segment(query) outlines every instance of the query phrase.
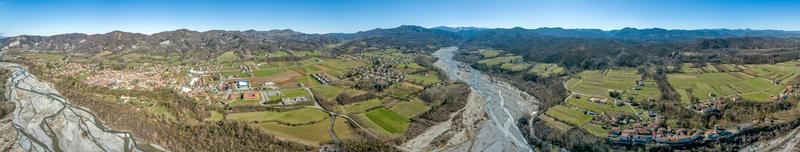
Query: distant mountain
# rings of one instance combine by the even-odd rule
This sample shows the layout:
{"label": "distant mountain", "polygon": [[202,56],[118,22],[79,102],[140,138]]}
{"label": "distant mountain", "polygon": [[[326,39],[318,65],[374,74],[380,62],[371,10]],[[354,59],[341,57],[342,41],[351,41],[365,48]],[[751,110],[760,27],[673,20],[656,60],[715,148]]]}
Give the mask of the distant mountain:
{"label": "distant mountain", "polygon": [[452,32],[472,31],[479,31],[491,29],[489,28],[471,27],[455,27],[441,26],[437,26],[430,29],[437,29]]}
{"label": "distant mountain", "polygon": [[396,28],[378,29],[354,33],[307,34],[289,30],[281,30],[259,31],[252,30],[242,31],[231,31],[215,30],[200,32],[183,29],[157,33],[150,35],[118,31],[101,34],[90,35],[77,33],[48,36],[35,36],[25,35],[8,38],[6,42],[0,43],[0,50],[25,51],[32,50],[47,51],[84,52],[92,53],[107,51],[113,52],[128,51],[167,52],[185,52],[192,51],[196,54],[212,56],[221,52],[230,51],[240,51],[246,54],[255,51],[300,50],[314,50],[323,49],[325,45],[334,44],[339,46],[332,48],[324,48],[334,52],[345,51],[364,51],[363,48],[378,48],[383,49],[390,48],[402,50],[423,50],[431,47],[449,45],[457,45],[459,37],[455,33],[434,29],[429,29],[417,26],[404,25]]}
{"label": "distant mountain", "polygon": [[[48,36],[36,36],[24,35],[0,39],[0,49],[7,51],[57,51],[85,53],[138,51],[159,53],[174,52],[191,53],[192,57],[206,58],[216,56],[225,51],[237,51],[244,56],[256,52],[265,52],[283,50],[323,50],[334,53],[367,51],[391,49],[406,51],[430,51],[438,47],[458,45],[469,48],[489,47],[511,51],[532,52],[527,54],[535,55],[545,61],[558,61],[560,55],[570,47],[577,50],[592,51],[585,48],[597,47],[601,44],[618,46],[632,45],[624,48],[629,50],[639,45],[632,42],[658,43],[687,43],[703,39],[706,40],[739,37],[772,37],[777,38],[800,37],[800,32],[775,30],[731,30],[725,29],[691,30],[642,29],[628,28],[606,31],[595,29],[575,29],[553,28],[523,29],[525,28],[498,29],[470,27],[441,27],[427,28],[411,25],[404,25],[396,28],[376,29],[353,33],[307,34],[286,29],[282,30],[258,31],[253,30],[241,31],[231,31],[215,30],[200,32],[183,29],[156,33],[150,35],[118,31],[90,35],[77,33]],[[715,43],[709,42],[694,48],[707,48],[726,47],[723,42]],[[614,46],[603,49],[613,51]]]}
{"label": "distant mountain", "polygon": [[647,63],[675,52],[698,51],[719,51],[723,49],[751,50],[758,49],[782,49],[777,52],[771,52],[773,56],[792,56],[793,53],[800,52],[800,32],[794,31],[764,30],[729,30],[725,29],[703,30],[678,30],[625,28],[618,30],[605,31],[594,29],[579,29],[545,28],[533,29],[514,28],[510,29],[497,29],[485,30],[470,37],[460,46],[465,49],[491,48],[502,50],[523,56],[530,61],[553,63],[558,63],[568,67],[575,67],[579,69],[599,69],[611,66],[629,66],[633,67]]}
{"label": "distant mountain", "polygon": [[423,27],[410,25],[404,25],[396,28],[382,29],[376,29],[354,33],[346,36],[349,40],[348,42],[337,48],[341,51],[367,51],[371,48],[378,50],[381,49],[391,48],[408,51],[419,51],[432,50],[438,47],[456,45],[463,40],[455,33],[437,29],[428,29]]}

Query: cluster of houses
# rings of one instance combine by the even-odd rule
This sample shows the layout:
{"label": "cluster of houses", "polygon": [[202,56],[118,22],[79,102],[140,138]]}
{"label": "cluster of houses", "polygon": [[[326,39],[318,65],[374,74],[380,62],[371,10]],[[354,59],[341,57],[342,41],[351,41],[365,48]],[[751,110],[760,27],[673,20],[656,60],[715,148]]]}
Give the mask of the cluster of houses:
{"label": "cluster of houses", "polygon": [[387,87],[391,85],[404,79],[404,74],[396,69],[394,67],[398,64],[402,64],[398,61],[390,60],[382,58],[376,58],[371,65],[358,67],[350,71],[351,72],[347,75],[354,80],[371,80],[375,83],[375,87],[382,88]]}
{"label": "cluster of houses", "polygon": [[327,75],[316,73],[310,75],[312,76],[312,77],[318,81],[323,84],[327,84],[331,82],[331,80]]}
{"label": "cluster of houses", "polygon": [[243,66],[239,66],[240,71],[244,73],[249,73],[253,72],[253,70],[250,66],[246,66],[242,65]]}
{"label": "cluster of houses", "polygon": [[[603,99],[595,97],[591,97],[587,99],[589,101],[602,104],[607,104],[609,99],[607,98],[603,98]],[[619,106],[623,106],[627,101],[617,99],[613,99],[613,101],[614,105]]]}
{"label": "cluster of houses", "polygon": [[789,85],[791,86],[787,86],[785,90],[781,93],[775,96],[771,96],[770,99],[772,101],[783,101],[788,99],[792,96],[800,96],[800,85]]}
{"label": "cluster of houses", "polygon": [[626,145],[636,145],[657,144],[669,146],[685,146],[705,143],[703,142],[713,141],[733,135],[733,132],[715,126],[713,129],[704,130],[680,129],[675,129],[668,127],[664,127],[658,122],[650,124],[644,123],[637,123],[631,128],[622,130],[617,127],[611,129],[607,138],[608,141],[615,144]]}
{"label": "cluster of houses", "polygon": [[166,76],[163,74],[174,73],[175,71],[157,66],[148,68],[129,70],[100,70],[95,74],[84,80],[84,83],[116,89],[129,89],[152,90],[156,88],[165,87],[177,83],[178,79]]}
{"label": "cluster of houses", "polygon": [[[712,100],[708,100],[695,104],[692,106],[693,110],[698,111],[704,113],[711,113],[718,112],[724,108],[725,104],[726,103],[722,100],[716,99],[710,99]],[[734,101],[739,101],[742,99],[738,97],[732,97],[731,99]]]}

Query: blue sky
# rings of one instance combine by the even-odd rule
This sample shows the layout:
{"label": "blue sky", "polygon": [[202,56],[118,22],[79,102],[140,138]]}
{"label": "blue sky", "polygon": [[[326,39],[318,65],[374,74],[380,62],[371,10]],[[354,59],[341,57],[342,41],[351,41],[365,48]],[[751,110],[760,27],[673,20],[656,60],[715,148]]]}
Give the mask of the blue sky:
{"label": "blue sky", "polygon": [[66,33],[104,33],[117,30],[149,34],[159,32],[184,28],[201,31],[216,29],[229,30],[249,30],[291,29],[308,33],[355,32],[378,28],[389,28],[404,25],[418,25],[426,27],[442,26],[467,26],[501,28],[522,27],[527,28],[550,27],[616,29],[627,27],[645,28],[690,29],[731,28],[800,30],[800,1],[738,0],[527,0],[321,0],[270,0],[256,1],[232,0],[228,1],[216,0],[79,0],[0,0],[0,35],[50,35]]}

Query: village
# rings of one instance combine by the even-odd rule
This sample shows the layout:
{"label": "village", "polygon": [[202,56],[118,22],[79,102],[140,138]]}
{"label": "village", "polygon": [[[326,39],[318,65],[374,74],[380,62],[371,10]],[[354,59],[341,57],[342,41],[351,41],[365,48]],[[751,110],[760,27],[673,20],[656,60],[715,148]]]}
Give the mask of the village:
{"label": "village", "polygon": [[[156,98],[139,96],[136,94],[157,91],[162,94],[169,94],[173,93],[191,98],[201,104],[212,107],[207,111],[210,115],[203,122],[234,121],[245,122],[279,138],[309,145],[317,145],[342,139],[355,139],[364,136],[378,136],[390,139],[402,137],[409,125],[410,119],[426,111],[431,108],[415,95],[428,86],[435,85],[440,82],[436,73],[414,62],[413,55],[393,51],[347,54],[334,58],[321,56],[314,52],[280,51],[266,54],[267,60],[243,60],[234,52],[227,52],[216,58],[204,63],[192,64],[180,62],[164,62],[160,56],[143,54],[124,54],[141,58],[124,58],[111,54],[103,54],[96,58],[74,57],[63,54],[31,54],[24,57],[37,66],[53,67],[45,71],[56,78],[71,77],[84,84],[114,91],[123,91],[123,95],[112,98],[122,104],[130,105],[137,110],[165,120],[179,120],[180,116],[170,110],[169,104]],[[97,58],[131,60],[124,64],[104,64],[93,60]],[[287,60],[281,56],[307,54],[300,57]],[[353,127],[348,123],[356,123],[363,126]],[[335,136],[330,135],[330,128],[336,132]],[[356,132],[366,132],[373,135],[363,135]]]}
{"label": "village", "polygon": [[[669,120],[664,116],[653,111],[645,110],[636,105],[645,104],[649,102],[656,102],[648,91],[654,89],[654,85],[651,80],[637,80],[632,83],[625,83],[625,71],[613,71],[606,74],[618,76],[610,81],[606,78],[593,76],[591,81],[596,84],[592,88],[600,86],[632,86],[626,89],[607,89],[606,94],[602,94],[598,91],[585,89],[580,86],[572,86],[566,84],[568,88],[575,88],[573,94],[565,100],[565,104],[549,109],[544,116],[539,116],[552,126],[572,125],[581,127],[598,137],[602,137],[616,145],[648,145],[677,147],[701,144],[712,142],[731,136],[742,130],[747,129],[760,121],[756,120],[732,125],[725,125],[729,128],[716,125],[712,128],[703,129],[695,128],[684,128],[676,126],[676,120]],[[709,92],[707,97],[691,97],[692,101],[687,101],[684,107],[699,115],[714,115],[725,111],[729,103],[753,102],[748,96],[739,94],[724,96],[719,96]],[[764,102],[779,103],[800,95],[797,84],[787,85],[772,80],[770,86],[783,90],[765,98]],[[601,85],[597,85],[594,79],[601,80]],[[639,79],[631,72],[629,77]],[[592,94],[583,94],[587,92]]]}

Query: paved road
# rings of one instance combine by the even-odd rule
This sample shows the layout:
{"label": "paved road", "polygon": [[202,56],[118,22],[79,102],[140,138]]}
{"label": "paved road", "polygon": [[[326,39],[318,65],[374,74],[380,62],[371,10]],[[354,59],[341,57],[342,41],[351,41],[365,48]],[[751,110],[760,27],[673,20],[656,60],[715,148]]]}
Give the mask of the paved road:
{"label": "paved road", "polygon": [[538,107],[539,101],[534,97],[506,83],[499,81],[495,81],[487,75],[461,62],[453,60],[453,57],[458,50],[455,46],[438,50],[434,55],[439,58],[435,65],[443,70],[447,74],[449,79],[466,82],[474,90],[478,92],[481,98],[485,100],[484,111],[490,119],[480,124],[480,128],[477,136],[473,139],[457,146],[447,149],[450,151],[532,151],[515,122],[523,116],[538,111]]}
{"label": "paved road", "polygon": [[69,100],[63,97],[48,83],[39,81],[24,68],[16,64],[10,63],[0,63],[0,67],[11,71],[12,75],[5,87],[7,100],[15,103],[15,111],[11,114],[13,125],[20,136],[18,143],[25,151],[141,151],[136,145],[136,141],[126,132],[116,131],[104,126],[100,120],[89,110],[71,104]]}

